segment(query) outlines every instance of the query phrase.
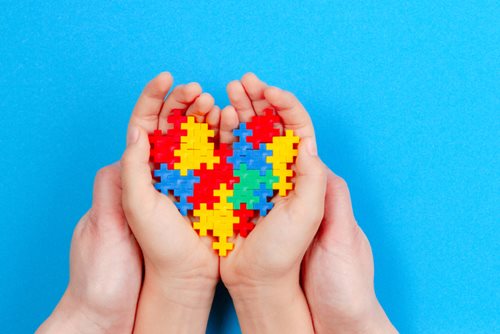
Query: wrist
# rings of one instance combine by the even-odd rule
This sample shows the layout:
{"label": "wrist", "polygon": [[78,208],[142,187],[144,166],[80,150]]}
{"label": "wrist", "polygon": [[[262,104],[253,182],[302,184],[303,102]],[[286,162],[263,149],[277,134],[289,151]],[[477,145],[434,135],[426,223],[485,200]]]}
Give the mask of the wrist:
{"label": "wrist", "polygon": [[368,333],[373,334],[382,333],[380,334],[395,333],[399,333],[390,321],[381,306],[376,299],[366,308],[362,311],[355,312],[351,314],[347,314],[339,318],[332,317],[331,314],[324,314],[323,319],[325,322],[316,320],[314,312],[313,315],[315,328],[317,333],[337,333],[360,334]]}
{"label": "wrist", "polygon": [[181,277],[158,272],[154,270],[150,270],[146,267],[143,287],[143,291],[148,290],[155,293],[158,297],[180,307],[184,307],[188,309],[210,309],[211,307],[218,279],[198,273],[194,273],[191,275],[185,275]]}
{"label": "wrist", "polygon": [[163,333],[167,332],[184,333],[205,333],[209,315],[214,295],[216,282],[211,279],[193,277],[189,279],[181,278],[166,277],[150,271],[146,267],[144,282],[139,302],[134,333]]}
{"label": "wrist", "polygon": [[132,328],[134,319],[120,319],[115,315],[107,315],[92,309],[88,306],[74,298],[68,288],[64,294],[56,308],[50,316],[40,327],[37,331],[37,334],[54,333],[82,334],[87,333],[97,334],[101,333],[118,332],[123,333],[132,332]]}
{"label": "wrist", "polygon": [[233,301],[240,324],[242,332],[255,333],[274,333],[278,332],[295,333],[312,333],[313,329],[312,322],[307,303],[301,288],[298,281],[286,281],[257,285],[242,285],[234,286],[228,289]]}
{"label": "wrist", "polygon": [[370,311],[366,316],[363,322],[363,318],[358,322],[358,326],[353,326],[354,329],[358,329],[356,331],[352,331],[352,333],[379,333],[383,334],[390,333],[398,333],[397,331],[388,318],[383,309],[381,305],[377,301]]}
{"label": "wrist", "polygon": [[143,288],[154,290],[163,299],[168,299],[171,303],[190,308],[200,308],[211,307],[215,291],[215,288],[218,282],[218,277],[214,275],[209,268],[196,269],[188,273],[183,273],[160,270],[146,261],[145,266],[145,272]]}

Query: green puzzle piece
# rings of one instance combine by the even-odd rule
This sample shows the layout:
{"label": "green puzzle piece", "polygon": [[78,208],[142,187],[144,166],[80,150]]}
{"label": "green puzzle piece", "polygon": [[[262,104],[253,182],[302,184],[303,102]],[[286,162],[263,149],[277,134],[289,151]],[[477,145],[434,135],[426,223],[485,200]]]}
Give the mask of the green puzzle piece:
{"label": "green puzzle piece", "polygon": [[240,164],[240,168],[234,171],[234,175],[239,178],[239,183],[235,183],[233,187],[233,196],[228,197],[228,202],[233,204],[233,208],[237,210],[240,209],[240,204],[247,204],[247,209],[254,210],[253,204],[259,202],[259,197],[254,195],[254,190],[260,189],[260,184],[263,183],[266,185],[266,189],[272,190],[273,183],[278,182],[279,178],[273,175],[273,170],[267,170],[265,175],[261,176],[259,170],[248,170],[246,164]]}

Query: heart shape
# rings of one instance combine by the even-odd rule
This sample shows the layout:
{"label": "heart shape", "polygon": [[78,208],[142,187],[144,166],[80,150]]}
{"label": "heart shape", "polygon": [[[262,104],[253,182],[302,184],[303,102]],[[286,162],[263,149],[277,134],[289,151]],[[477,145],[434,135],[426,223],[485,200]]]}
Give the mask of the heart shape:
{"label": "heart shape", "polygon": [[238,139],[231,145],[214,142],[214,131],[209,129],[207,123],[196,123],[194,116],[183,116],[181,110],[173,110],[167,121],[172,126],[164,135],[160,129],[148,137],[151,145],[151,159],[154,165],[155,188],[167,195],[173,195],[175,205],[183,216],[191,215],[199,219],[192,226],[201,236],[205,236],[210,232],[217,240],[212,243],[213,249],[218,250],[220,256],[226,256],[228,250],[232,250],[234,245],[227,239],[237,233],[245,238],[255,226],[251,219],[259,216],[264,216],[274,207],[270,199],[277,193],[284,198],[293,187],[291,180],[293,175],[292,166],[295,161],[299,139],[291,130],[286,130],[283,136],[275,125],[280,123],[280,118],[275,114],[273,109],[266,109],[264,115],[254,116],[249,122],[241,124],[233,133]]}

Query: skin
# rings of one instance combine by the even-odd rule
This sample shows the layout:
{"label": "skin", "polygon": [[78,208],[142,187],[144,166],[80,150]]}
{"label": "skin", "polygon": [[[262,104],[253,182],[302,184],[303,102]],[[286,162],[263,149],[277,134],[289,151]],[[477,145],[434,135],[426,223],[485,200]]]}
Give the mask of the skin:
{"label": "skin", "polygon": [[[396,332],[377,300],[373,286],[373,259],[368,240],[354,220],[347,184],[325,168],[317,156],[313,127],[307,112],[292,94],[267,85],[250,73],[228,85],[228,94],[232,105],[221,110],[213,104],[213,98],[194,83],[178,86],[165,98],[172,85],[172,76],[163,72],[146,86],[134,109],[129,126],[126,151],[122,160],[121,176],[123,187],[120,183],[120,166],[114,165],[104,168],[97,174],[92,208],[82,219],[76,228],[72,243],[70,284],[59,304],[37,333],[124,333],[132,331],[142,272],[141,253],[125,219],[121,203],[122,198],[127,219],[143,250],[146,271],[134,331],[150,333],[161,332],[205,332],[208,315],[219,274],[231,293],[243,332],[389,333]],[[225,258],[219,259],[211,249],[209,238],[199,238],[169,199],[154,190],[148,163],[149,147],[146,133],[157,129],[168,129],[166,118],[172,109],[181,109],[201,122],[205,121],[217,132],[221,142],[232,143],[234,139],[231,130],[272,105],[281,117],[284,129],[293,129],[301,139],[296,168],[296,190],[286,198],[275,198],[276,207],[265,218],[261,219],[249,238],[235,238],[236,248]]]}
{"label": "skin", "polygon": [[97,174],[95,180],[92,208],[81,219],[74,230],[70,256],[70,282],[61,300],[51,315],[37,330],[37,334],[52,333],[132,333],[137,303],[142,277],[142,258],[140,250],[126,222],[121,203],[120,166],[116,164],[101,169]]}
{"label": "skin", "polygon": [[305,296],[300,286],[300,268],[302,259],[320,224],[324,210],[323,206],[326,187],[326,168],[317,155],[315,135],[311,120],[299,101],[290,93],[275,87],[269,87],[251,73],[246,75],[239,81],[230,82],[227,89],[232,106],[223,110],[221,120],[221,141],[231,143],[234,139],[231,134],[231,130],[237,127],[239,123],[248,121],[255,115],[262,115],[264,109],[272,106],[281,118],[284,129],[292,129],[301,140],[295,167],[296,174],[294,190],[286,197],[274,197],[275,206],[266,216],[260,218],[251,234],[246,238],[236,237],[234,250],[226,257],[221,258],[220,268],[221,278],[232,296],[243,333],[274,333],[278,332],[295,333],[312,333],[314,330]]}
{"label": "skin", "polygon": [[373,283],[374,277],[373,257],[368,239],[356,222],[353,214],[349,191],[346,182],[329,170],[327,192],[325,202],[325,215],[320,228],[304,258],[302,269],[303,286],[307,297],[315,327],[316,333],[398,333],[392,325],[376,297]]}
{"label": "skin", "polygon": [[[301,203],[302,208],[308,208],[308,213],[314,215],[314,208],[322,207],[321,202],[325,201],[324,217],[302,262],[301,273],[302,283],[311,314],[303,308],[300,314],[298,307],[293,313],[293,301],[299,299],[302,294],[297,273],[297,262],[292,260],[292,270],[279,273],[280,265],[288,260],[283,258],[269,266],[259,260],[259,256],[266,260],[276,258],[274,253],[266,256],[266,252],[283,250],[286,255],[293,254],[294,248],[299,249],[296,242],[288,248],[282,244],[278,249],[267,248],[258,242],[262,237],[256,234],[271,224],[267,220],[281,219],[274,215],[276,208],[261,221],[246,241],[242,241],[226,259],[221,259],[221,275],[233,298],[243,332],[307,332],[296,320],[307,315],[313,319],[314,331],[318,333],[397,333],[376,298],[373,282],[374,273],[373,258],[368,240],[357,224],[353,214],[348,188],[346,182],[328,169],[327,178],[326,198],[309,204]],[[221,141],[234,142],[231,132],[241,122],[245,122],[255,115],[261,115],[266,108],[274,107],[282,118],[284,129],[291,129],[304,140],[314,137],[314,129],[306,110],[292,94],[273,87],[269,87],[252,73],[248,73],[239,81],[230,82],[227,89],[232,106],[223,110],[221,121]],[[270,229],[265,232],[273,245],[280,245],[281,237]],[[300,155],[296,165],[300,180],[301,164]],[[320,166],[308,162],[312,169],[320,170]],[[300,192],[300,183],[296,183],[295,193]],[[290,226],[287,226],[287,238],[291,236]],[[304,231],[303,240],[307,240],[310,236]],[[310,197],[319,189],[311,189]],[[301,217],[300,224],[309,221]],[[238,263],[238,258],[245,258]]]}
{"label": "skin", "polygon": [[208,94],[202,93],[201,88],[197,83],[177,86],[168,96],[173,80],[169,73],[162,73],[146,86],[135,107],[130,120],[127,138],[127,148],[122,158],[122,179],[123,191],[122,198],[125,215],[144,255],[145,271],[144,284],[141,292],[134,333],[204,333],[205,331],[216,285],[219,279],[219,257],[210,247],[211,240],[199,237],[191,226],[191,222],[180,214],[170,198],[160,193],[154,188],[149,162],[150,146],[147,135],[156,129],[167,130],[169,126],[167,118],[173,109],[181,109],[188,115],[194,115],[198,121],[210,121],[217,118],[220,111],[214,104],[214,99]]}

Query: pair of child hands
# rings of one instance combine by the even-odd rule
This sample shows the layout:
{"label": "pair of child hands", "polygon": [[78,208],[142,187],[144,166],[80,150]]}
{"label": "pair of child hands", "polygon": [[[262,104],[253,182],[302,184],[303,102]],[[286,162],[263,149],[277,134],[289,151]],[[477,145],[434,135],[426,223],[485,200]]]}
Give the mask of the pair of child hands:
{"label": "pair of child hands", "polygon": [[[121,162],[104,168],[98,172],[95,181],[92,207],[76,226],[72,242],[70,260],[70,282],[57,307],[39,329],[38,333],[192,333],[205,332],[217,282],[221,279],[232,297],[242,331],[246,333],[386,333],[395,331],[376,298],[373,283],[374,268],[369,242],[355,220],[346,183],[327,168],[318,157],[313,125],[307,111],[291,93],[267,85],[250,72],[240,80],[229,83],[227,89],[231,105],[220,110],[211,95],[204,93],[197,83],[176,86],[169,95],[174,80],[169,73],[161,73],[146,86],[135,107],[130,120],[127,137],[127,147]],[[295,189],[286,197],[276,197],[274,207],[267,216],[261,218],[248,238],[234,237],[235,248],[225,257],[220,257],[212,250],[210,238],[200,238],[192,228],[189,218],[183,217],[169,198],[154,189],[149,161],[150,147],[147,135],[157,129],[168,130],[167,115],[174,109],[181,109],[215,130],[221,143],[232,143],[234,138],[232,130],[271,106],[281,118],[284,129],[291,129],[301,138],[295,168]]]}

